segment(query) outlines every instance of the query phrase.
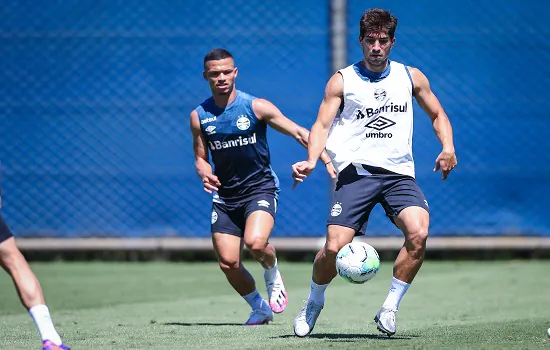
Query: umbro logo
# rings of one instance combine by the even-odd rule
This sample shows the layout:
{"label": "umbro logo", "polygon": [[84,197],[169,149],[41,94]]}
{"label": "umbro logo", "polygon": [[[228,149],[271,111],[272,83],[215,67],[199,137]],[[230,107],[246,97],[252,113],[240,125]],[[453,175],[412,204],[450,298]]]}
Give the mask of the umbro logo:
{"label": "umbro logo", "polygon": [[214,134],[216,133],[215,128],[216,130],[216,126],[212,125],[211,125],[206,128],[205,127],[205,132],[209,135]]}
{"label": "umbro logo", "polygon": [[257,202],[258,206],[269,208],[270,204],[268,201],[264,200],[261,200]]}
{"label": "umbro logo", "polygon": [[366,125],[366,127],[374,129],[380,131],[392,126],[396,124],[395,122],[387,118],[381,116],[373,120]]}

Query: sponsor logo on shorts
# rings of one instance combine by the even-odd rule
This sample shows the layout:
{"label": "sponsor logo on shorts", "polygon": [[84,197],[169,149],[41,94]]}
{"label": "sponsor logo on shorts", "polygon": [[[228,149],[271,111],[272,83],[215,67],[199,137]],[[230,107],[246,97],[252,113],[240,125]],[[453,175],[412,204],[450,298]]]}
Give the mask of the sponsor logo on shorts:
{"label": "sponsor logo on shorts", "polygon": [[335,217],[340,215],[342,211],[342,208],[341,203],[336,202],[333,206],[332,206],[330,214],[331,214],[331,216]]}
{"label": "sponsor logo on shorts", "polygon": [[261,200],[257,202],[258,206],[262,207],[269,208],[270,204],[268,201],[264,200]]}
{"label": "sponsor logo on shorts", "polygon": [[216,211],[214,210],[212,211],[211,222],[212,224],[216,223],[218,219],[218,215]]}

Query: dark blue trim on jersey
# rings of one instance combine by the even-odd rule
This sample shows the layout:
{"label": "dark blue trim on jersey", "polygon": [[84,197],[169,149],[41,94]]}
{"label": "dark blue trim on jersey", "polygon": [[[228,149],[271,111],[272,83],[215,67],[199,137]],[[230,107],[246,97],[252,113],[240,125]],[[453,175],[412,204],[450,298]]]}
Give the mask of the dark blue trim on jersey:
{"label": "dark blue trim on jersey", "polygon": [[[210,98],[205,101],[211,104],[208,107],[209,112],[216,116],[220,115],[226,111],[230,111],[237,102],[239,94],[238,90],[237,93],[233,101],[232,101],[224,107],[220,107],[216,105],[214,99]],[[204,107],[202,103],[201,106],[204,110]]]}
{"label": "dark blue trim on jersey", "polygon": [[405,66],[405,68],[411,82],[412,89],[412,93],[414,96],[414,83],[408,66]]}
{"label": "dark blue trim on jersey", "polygon": [[369,82],[378,82],[382,80],[387,77],[390,73],[391,69],[391,63],[388,59],[388,63],[386,69],[382,72],[375,72],[371,71],[365,67],[365,66],[362,60],[354,64],[353,67],[357,75],[363,80]]}

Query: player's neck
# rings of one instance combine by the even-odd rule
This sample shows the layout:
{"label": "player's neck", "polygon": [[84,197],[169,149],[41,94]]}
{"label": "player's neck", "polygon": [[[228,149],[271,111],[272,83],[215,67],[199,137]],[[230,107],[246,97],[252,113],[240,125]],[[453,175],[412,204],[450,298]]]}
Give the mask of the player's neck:
{"label": "player's neck", "polygon": [[224,108],[235,100],[237,94],[237,90],[235,89],[234,88],[230,94],[220,95],[214,95],[212,96],[216,106],[222,108]]}
{"label": "player's neck", "polygon": [[380,73],[384,72],[387,68],[389,63],[389,59],[386,59],[385,63],[383,65],[377,66],[370,65],[366,60],[363,60],[363,64],[366,69],[374,73]]}

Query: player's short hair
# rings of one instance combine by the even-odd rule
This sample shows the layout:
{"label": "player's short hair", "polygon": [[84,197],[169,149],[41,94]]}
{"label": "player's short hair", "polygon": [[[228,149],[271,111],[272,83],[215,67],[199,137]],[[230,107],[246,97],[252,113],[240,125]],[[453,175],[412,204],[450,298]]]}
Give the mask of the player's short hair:
{"label": "player's short hair", "polygon": [[386,32],[391,39],[393,39],[396,30],[398,19],[394,16],[388,11],[384,9],[378,8],[374,8],[368,10],[364,12],[362,17],[360,21],[360,38],[364,38],[368,33]]}
{"label": "player's short hair", "polygon": [[212,50],[205,55],[203,64],[206,70],[206,64],[208,61],[217,60],[221,60],[227,58],[233,58],[232,54],[228,51],[222,48],[217,48]]}

